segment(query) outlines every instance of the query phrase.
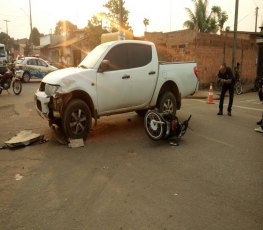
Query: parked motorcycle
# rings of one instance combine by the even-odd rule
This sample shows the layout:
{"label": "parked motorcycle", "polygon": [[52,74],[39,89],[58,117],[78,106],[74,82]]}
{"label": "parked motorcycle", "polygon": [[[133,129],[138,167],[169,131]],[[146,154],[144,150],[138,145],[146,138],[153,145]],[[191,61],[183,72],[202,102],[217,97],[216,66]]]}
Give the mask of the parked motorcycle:
{"label": "parked motorcycle", "polygon": [[3,70],[1,74],[0,72],[0,94],[1,94],[3,90],[7,90],[12,87],[13,91],[15,95],[19,95],[21,93],[22,89],[22,83],[20,79],[15,74],[15,68],[13,63],[11,63],[8,67],[4,68],[4,72]]}
{"label": "parked motorcycle", "polygon": [[182,122],[179,122],[178,117],[174,115],[166,112],[160,113],[157,111],[153,110],[149,110],[146,114],[144,120],[144,126],[147,134],[152,140],[157,141],[163,139],[172,140],[176,139],[178,140],[186,133],[190,119],[191,119],[191,114],[188,119]]}

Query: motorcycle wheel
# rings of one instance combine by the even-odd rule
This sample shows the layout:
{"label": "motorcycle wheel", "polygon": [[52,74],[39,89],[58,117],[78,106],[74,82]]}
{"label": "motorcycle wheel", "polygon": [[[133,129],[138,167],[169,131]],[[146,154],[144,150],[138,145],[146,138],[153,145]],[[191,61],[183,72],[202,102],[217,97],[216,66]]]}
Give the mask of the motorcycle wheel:
{"label": "motorcycle wheel", "polygon": [[165,126],[166,124],[161,116],[158,112],[152,111],[148,111],[145,116],[144,121],[144,126],[147,134],[151,139],[155,141],[159,140],[163,138],[165,133]]}
{"label": "motorcycle wheel", "polygon": [[19,95],[21,93],[22,89],[22,84],[20,80],[15,80],[12,85],[14,94],[17,95]]}

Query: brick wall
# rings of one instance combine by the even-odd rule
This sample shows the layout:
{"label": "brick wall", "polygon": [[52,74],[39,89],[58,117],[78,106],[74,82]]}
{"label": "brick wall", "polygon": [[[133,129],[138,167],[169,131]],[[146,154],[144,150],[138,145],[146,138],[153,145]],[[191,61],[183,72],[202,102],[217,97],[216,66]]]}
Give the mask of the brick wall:
{"label": "brick wall", "polygon": [[[166,33],[145,33],[145,39],[154,42],[157,48],[159,57],[160,60],[169,61],[196,61],[198,66],[201,87],[206,86],[215,81],[215,78],[218,72],[220,65],[224,60],[230,67],[232,63],[232,56],[233,38],[228,36],[202,33],[197,33],[190,30],[184,30],[182,31],[178,31]],[[245,83],[253,83],[256,77],[256,60],[258,52],[258,47],[256,43],[256,39],[248,39],[249,35],[245,38],[243,35],[238,37],[237,44],[236,60],[241,63],[242,77],[242,81]]]}

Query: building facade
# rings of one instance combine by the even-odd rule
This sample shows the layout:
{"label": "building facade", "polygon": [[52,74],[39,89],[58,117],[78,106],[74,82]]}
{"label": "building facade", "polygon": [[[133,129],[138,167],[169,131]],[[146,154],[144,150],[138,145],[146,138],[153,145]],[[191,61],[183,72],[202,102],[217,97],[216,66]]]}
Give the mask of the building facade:
{"label": "building facade", "polygon": [[[181,30],[183,31],[178,31],[166,33],[159,32],[153,33],[145,33],[145,39],[154,42],[157,47],[160,60],[180,62],[181,61],[193,61],[197,62],[201,87],[206,87],[215,81],[220,65],[224,62],[231,67],[232,63],[233,41],[233,33],[229,32],[226,32],[221,35],[202,33],[198,33],[192,30]],[[236,62],[241,63],[242,83],[254,83],[257,73],[257,68],[258,46],[256,42],[257,35],[254,33],[239,32],[237,36]]]}

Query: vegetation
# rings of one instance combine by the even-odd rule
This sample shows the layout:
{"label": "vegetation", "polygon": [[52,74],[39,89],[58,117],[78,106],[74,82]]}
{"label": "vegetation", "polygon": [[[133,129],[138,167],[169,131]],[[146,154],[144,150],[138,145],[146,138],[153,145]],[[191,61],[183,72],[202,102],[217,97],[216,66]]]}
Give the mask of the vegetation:
{"label": "vegetation", "polygon": [[30,33],[30,37],[29,39],[32,44],[36,46],[39,46],[40,44],[40,38],[41,34],[39,33],[38,29],[34,27],[32,30],[31,35]]}
{"label": "vegetation", "polygon": [[1,32],[0,35],[0,43],[5,45],[8,53],[10,53],[12,49],[18,50],[19,49],[19,45],[17,44],[13,38],[12,38],[7,34],[3,32]]}
{"label": "vegetation", "polygon": [[66,20],[62,20],[62,21],[60,20],[56,25],[54,34],[59,35],[66,36],[68,38],[72,38],[74,35],[74,31],[75,33],[77,29],[78,29],[76,25],[72,24],[70,21]]}
{"label": "vegetation", "polygon": [[107,28],[103,28],[102,23],[102,22],[97,16],[93,16],[88,22],[88,24],[86,28],[84,29],[85,31],[86,36],[89,38],[87,46],[90,50],[94,48],[101,43],[101,34],[109,32],[105,29]]}
{"label": "vegetation", "polygon": [[217,33],[219,30],[222,31],[225,23],[228,19],[228,14],[224,11],[222,11],[221,7],[217,6],[213,6],[210,13],[208,13],[208,0],[191,0],[194,4],[195,8],[194,13],[191,9],[187,8],[186,9],[190,19],[184,22],[184,27],[200,32],[209,33]]}
{"label": "vegetation", "polygon": [[115,32],[119,31],[120,23],[123,25],[121,25],[122,29],[127,30],[131,30],[131,27],[129,26],[128,19],[129,11],[125,9],[124,4],[125,6],[125,1],[114,0],[110,0],[105,4],[102,6],[108,9],[108,13],[105,13],[106,18],[110,21],[110,31]]}
{"label": "vegetation", "polygon": [[144,17],[143,23],[145,27],[145,32],[147,32],[147,27],[149,24],[149,19],[145,18]]}

